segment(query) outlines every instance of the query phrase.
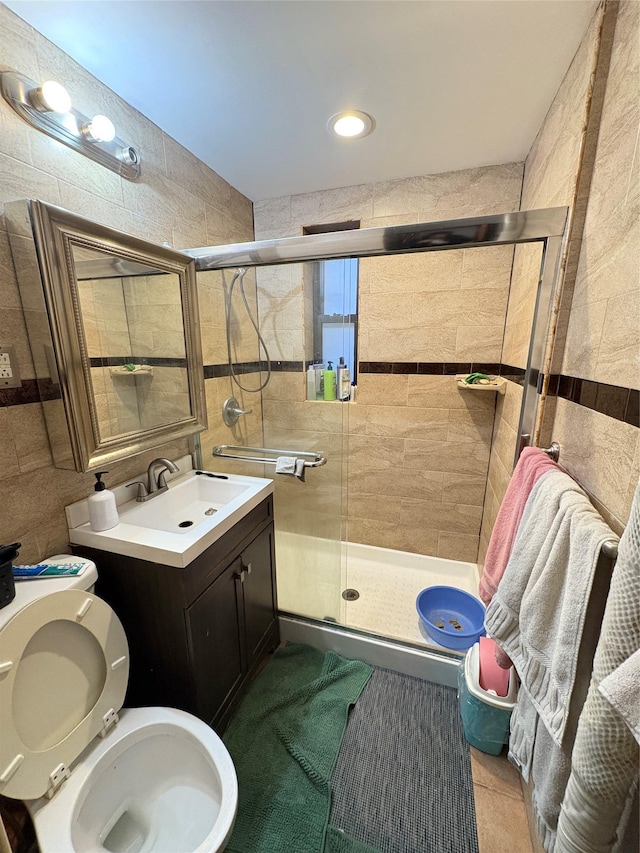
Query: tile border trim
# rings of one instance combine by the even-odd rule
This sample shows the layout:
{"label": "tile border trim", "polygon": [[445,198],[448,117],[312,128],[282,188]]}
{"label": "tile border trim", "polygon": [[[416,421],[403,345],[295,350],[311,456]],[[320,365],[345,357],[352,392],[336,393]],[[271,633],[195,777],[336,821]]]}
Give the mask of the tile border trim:
{"label": "tile border trim", "polygon": [[[562,374],[552,374],[549,378],[548,393],[550,397],[558,397],[636,427],[640,427],[640,390],[587,380]],[[443,362],[373,362],[361,361],[359,365],[359,372],[368,374],[389,375],[454,375],[458,373],[483,372],[501,376],[520,385],[524,384],[524,369],[499,363],[469,362],[465,363]],[[46,380],[24,379],[18,388],[0,388],[0,407],[37,403],[60,398],[60,390],[58,385]],[[276,360],[271,363],[271,372],[303,372],[307,362]],[[204,365],[204,379],[229,377],[231,373],[228,363]],[[266,361],[252,361],[233,365],[238,375],[267,371]],[[148,358],[145,363],[182,366],[184,359]],[[92,359],[92,361],[124,363],[115,359]]]}

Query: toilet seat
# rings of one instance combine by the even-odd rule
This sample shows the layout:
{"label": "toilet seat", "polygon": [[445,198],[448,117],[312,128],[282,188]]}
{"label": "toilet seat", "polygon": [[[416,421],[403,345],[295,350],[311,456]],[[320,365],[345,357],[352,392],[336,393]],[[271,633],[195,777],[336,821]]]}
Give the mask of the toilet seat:
{"label": "toilet seat", "polygon": [[0,794],[17,799],[36,799],[46,794],[50,797],[69,774],[71,764],[97,735],[104,735],[116,722],[125,697],[129,671],[129,655],[126,637],[120,621],[110,607],[95,595],[79,589],[66,589],[50,593],[27,604],[0,628],[0,762]]}

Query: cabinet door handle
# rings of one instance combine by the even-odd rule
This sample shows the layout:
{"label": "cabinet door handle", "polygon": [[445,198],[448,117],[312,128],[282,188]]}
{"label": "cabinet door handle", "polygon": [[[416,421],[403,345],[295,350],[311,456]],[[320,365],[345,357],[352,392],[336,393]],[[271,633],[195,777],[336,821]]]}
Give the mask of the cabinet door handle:
{"label": "cabinet door handle", "polygon": [[234,574],[234,578],[242,583],[246,582],[245,581],[246,572],[244,568],[240,571]]}
{"label": "cabinet door handle", "polygon": [[252,570],[252,565],[250,562],[243,567],[246,569],[246,573],[249,574],[251,574]]}

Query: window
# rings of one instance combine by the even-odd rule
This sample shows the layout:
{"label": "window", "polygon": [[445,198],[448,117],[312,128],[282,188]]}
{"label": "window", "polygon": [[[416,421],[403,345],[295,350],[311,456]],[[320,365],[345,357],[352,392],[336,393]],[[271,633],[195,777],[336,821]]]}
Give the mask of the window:
{"label": "window", "polygon": [[[313,284],[313,362],[326,364],[331,360],[335,369],[342,355],[351,373],[352,381],[356,378],[357,356],[358,258],[314,261]],[[315,234],[357,229],[360,225],[357,220],[327,225],[309,226],[303,230],[308,234]]]}
{"label": "window", "polygon": [[326,364],[331,361],[335,367],[342,355],[355,379],[357,332],[358,259],[341,259],[316,262],[314,281],[314,360]]}

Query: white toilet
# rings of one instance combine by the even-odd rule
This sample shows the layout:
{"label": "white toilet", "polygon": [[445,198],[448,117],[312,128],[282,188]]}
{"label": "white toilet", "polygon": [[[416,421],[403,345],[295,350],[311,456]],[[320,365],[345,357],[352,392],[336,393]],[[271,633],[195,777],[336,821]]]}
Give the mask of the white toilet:
{"label": "white toilet", "polygon": [[237,782],[233,763],[222,741],[204,722],[180,710],[165,708],[122,709],[129,672],[128,646],[122,625],[110,607],[91,592],[98,575],[94,563],[66,555],[47,560],[87,564],[81,576],[17,582],[15,599],[0,611],[0,795],[27,801],[42,853],[145,853],[150,850],[165,853],[210,853],[224,849],[233,828],[237,804]]}

